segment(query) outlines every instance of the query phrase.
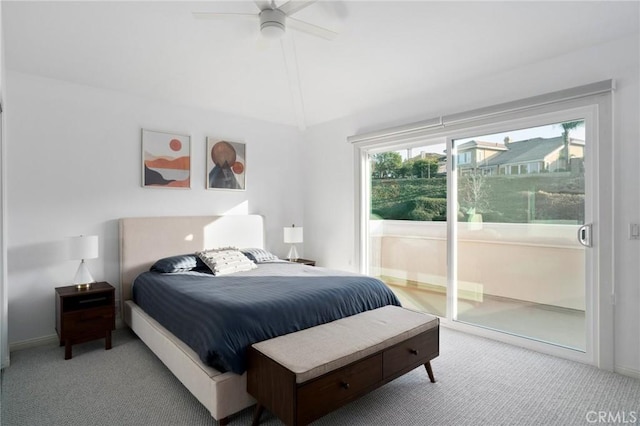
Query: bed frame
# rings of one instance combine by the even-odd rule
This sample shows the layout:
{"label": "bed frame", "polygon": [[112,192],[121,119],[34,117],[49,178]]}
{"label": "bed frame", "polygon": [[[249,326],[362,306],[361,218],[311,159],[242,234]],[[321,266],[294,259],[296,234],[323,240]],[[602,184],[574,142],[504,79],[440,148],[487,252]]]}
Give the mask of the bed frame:
{"label": "bed frame", "polygon": [[158,258],[193,252],[204,249],[231,246],[242,248],[247,247],[264,248],[264,218],[258,215],[231,215],[227,216],[200,216],[123,218],[119,220],[120,243],[120,272],[122,311],[125,322],[198,400],[203,404],[220,424],[228,424],[229,416],[256,403],[246,390],[246,373],[241,376],[234,373],[222,373],[202,363],[195,352],[151,317],[144,313],[131,299],[131,284],[139,273],[146,271]]}

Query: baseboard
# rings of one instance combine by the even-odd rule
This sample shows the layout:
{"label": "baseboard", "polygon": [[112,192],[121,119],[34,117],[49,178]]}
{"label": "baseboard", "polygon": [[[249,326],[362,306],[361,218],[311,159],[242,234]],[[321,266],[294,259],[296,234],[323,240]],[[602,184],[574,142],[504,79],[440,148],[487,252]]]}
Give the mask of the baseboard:
{"label": "baseboard", "polygon": [[51,335],[17,342],[10,343],[9,348],[10,352],[40,346],[56,343],[59,343],[58,336],[55,334]]}
{"label": "baseboard", "polygon": [[10,366],[10,358],[8,354],[2,359],[2,362],[0,366],[0,369],[2,369],[6,368]]}
{"label": "baseboard", "polygon": [[[52,335],[44,336],[38,338],[30,339],[22,341],[10,343],[9,347],[9,351],[11,352],[24,349],[40,346],[56,343],[60,343],[59,342],[57,334]],[[116,330],[118,329],[125,328],[125,325],[121,319],[117,317],[116,322]]]}
{"label": "baseboard", "polygon": [[640,379],[640,370],[635,369],[627,367],[614,366],[614,372],[623,375],[638,379]]}

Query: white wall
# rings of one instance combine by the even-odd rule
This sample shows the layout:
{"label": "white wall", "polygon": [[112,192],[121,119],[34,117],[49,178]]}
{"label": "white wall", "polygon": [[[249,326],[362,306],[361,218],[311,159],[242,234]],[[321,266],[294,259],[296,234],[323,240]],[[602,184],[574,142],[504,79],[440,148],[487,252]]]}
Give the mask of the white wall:
{"label": "white wall", "polygon": [[305,134],[304,162],[309,166],[306,172],[305,203],[305,246],[308,257],[317,259],[323,265],[336,268],[357,269],[354,264],[355,202],[354,149],[345,141],[348,136],[454,113],[547,93],[612,78],[616,80],[617,88],[614,97],[614,127],[615,141],[600,141],[609,144],[614,151],[614,171],[607,170],[600,173],[613,173],[615,182],[614,227],[615,283],[617,295],[615,310],[615,369],[623,373],[640,376],[640,287],[637,280],[640,275],[640,241],[631,241],[628,237],[628,226],[630,222],[640,223],[640,174],[638,166],[640,160],[639,101],[639,42],[638,35],[578,51],[496,75],[489,75],[474,81],[463,81],[457,86],[441,88],[428,93],[416,93],[416,97],[355,114],[348,118],[310,128]]}
{"label": "white wall", "polygon": [[[130,216],[181,215],[240,213],[265,215],[267,248],[284,257],[288,250],[282,241],[282,227],[294,223],[303,225],[301,189],[300,135],[296,128],[272,124],[216,112],[184,107],[9,71],[7,75],[7,119],[10,124],[7,135],[8,232],[9,342],[16,343],[54,335],[54,287],[68,285],[77,267],[77,262],[64,259],[59,247],[67,237],[82,234],[97,234],[100,238],[100,257],[86,262],[95,278],[119,285],[117,235],[117,218]],[[141,128],[190,134],[192,147],[192,181],[190,190],[141,188]],[[247,191],[205,190],[205,139],[207,135],[247,143]]]}

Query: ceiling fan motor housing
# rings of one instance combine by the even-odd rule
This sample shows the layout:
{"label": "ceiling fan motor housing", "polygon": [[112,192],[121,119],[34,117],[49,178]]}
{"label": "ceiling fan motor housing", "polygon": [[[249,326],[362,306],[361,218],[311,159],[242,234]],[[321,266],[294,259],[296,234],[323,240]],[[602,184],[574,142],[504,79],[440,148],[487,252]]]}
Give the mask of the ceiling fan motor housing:
{"label": "ceiling fan motor housing", "polygon": [[285,24],[286,14],[278,9],[264,9],[259,13],[260,21],[260,27],[262,35],[268,38],[279,38],[285,33]]}

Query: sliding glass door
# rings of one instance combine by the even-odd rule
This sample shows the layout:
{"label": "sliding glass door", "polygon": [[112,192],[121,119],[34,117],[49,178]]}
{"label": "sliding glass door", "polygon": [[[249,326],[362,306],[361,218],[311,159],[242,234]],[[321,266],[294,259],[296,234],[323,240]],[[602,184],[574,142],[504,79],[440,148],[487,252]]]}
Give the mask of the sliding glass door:
{"label": "sliding glass door", "polygon": [[[585,119],[578,117],[571,120],[538,126],[478,135],[452,140],[455,164],[457,206],[455,236],[456,277],[455,320],[477,326],[581,351],[586,351],[586,260],[588,228],[580,229],[586,223],[585,203],[588,199],[585,182],[585,156],[589,142],[585,137]],[[579,230],[582,234],[582,243],[578,238]]]}
{"label": "sliding glass door", "polygon": [[[596,253],[592,248],[591,223],[596,222],[597,162],[593,161],[598,132],[595,107],[583,107],[475,126],[453,126],[432,132],[434,137],[367,148],[361,151],[363,190],[363,234],[364,272],[382,279],[397,294],[403,306],[441,316],[443,324],[577,360],[598,363],[593,345],[598,335],[598,318],[603,298],[594,282],[598,269]],[[601,236],[601,229],[592,232]]]}

